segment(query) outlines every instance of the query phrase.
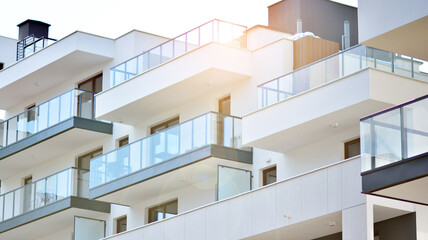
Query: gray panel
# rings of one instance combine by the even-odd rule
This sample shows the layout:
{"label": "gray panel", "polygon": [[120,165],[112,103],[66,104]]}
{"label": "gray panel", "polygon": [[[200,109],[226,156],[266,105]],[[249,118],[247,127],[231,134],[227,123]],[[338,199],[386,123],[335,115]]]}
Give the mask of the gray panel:
{"label": "gray panel", "polygon": [[344,33],[344,21],[348,20],[350,24],[350,40],[351,46],[358,44],[358,29],[357,8],[352,7],[326,0],[285,0],[269,7],[269,27],[288,33],[295,34],[297,30],[297,19],[301,18],[303,32],[309,31],[322,38],[339,43],[341,48],[342,36]]}
{"label": "gray panel", "polygon": [[406,182],[427,176],[428,174],[428,152],[420,155],[390,164],[368,171],[361,173],[362,179],[362,191],[365,193],[371,193],[376,191],[382,189],[400,184]]}
{"label": "gray panel", "polygon": [[71,208],[77,208],[87,210],[97,211],[105,213],[110,213],[110,203],[92,200],[76,197],[68,197],[63,199],[21,215],[7,220],[1,223],[0,224],[0,233],[7,231],[20,226],[37,220],[48,216],[65,210]]}
{"label": "gray panel", "polygon": [[252,152],[243,150],[225,147],[217,145],[209,145],[188,153],[140,170],[107,183],[91,189],[89,195],[91,199],[97,198],[130,186],[134,185],[152,178],[200,161],[212,157],[220,158],[249,164],[252,164]]}
{"label": "gray panel", "polygon": [[0,149],[0,160],[19,152],[23,150],[39,143],[47,140],[55,136],[74,128],[78,128],[98,132],[108,134],[112,134],[113,124],[94,120],[77,117],[73,117],[55,125],[26,138]]}

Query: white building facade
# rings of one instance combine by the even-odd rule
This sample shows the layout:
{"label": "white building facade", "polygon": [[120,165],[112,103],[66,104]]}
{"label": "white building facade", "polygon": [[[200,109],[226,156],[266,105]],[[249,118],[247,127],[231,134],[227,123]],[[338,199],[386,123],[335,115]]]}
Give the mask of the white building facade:
{"label": "white building facade", "polygon": [[[216,239],[317,239],[322,240],[345,239],[428,239],[428,211],[427,202],[379,193],[379,189],[365,189],[365,179],[368,175],[365,133],[360,127],[360,118],[407,101],[428,95],[427,55],[405,51],[397,38],[392,45],[382,49],[383,34],[390,34],[397,24],[382,30],[365,22],[372,17],[372,1],[360,0],[359,21],[360,44],[339,52],[338,43],[309,36],[297,39],[290,34],[264,26],[247,27],[215,19],[171,39],[135,30],[113,39],[77,31],[57,41],[48,37],[48,24],[30,20],[20,23],[20,40],[0,37],[0,109],[6,110],[5,121],[0,123],[0,240],[101,239],[180,239],[191,240]],[[426,23],[427,12],[398,25]],[[304,66],[295,67],[300,56],[310,56]],[[421,121],[420,135],[425,136],[426,125]],[[414,0],[415,7],[423,5],[422,1]],[[428,147],[422,144],[419,148],[424,153]],[[400,3],[393,2],[390,8],[399,7]],[[363,148],[360,156],[360,134]],[[387,143],[386,148],[398,148]]]}

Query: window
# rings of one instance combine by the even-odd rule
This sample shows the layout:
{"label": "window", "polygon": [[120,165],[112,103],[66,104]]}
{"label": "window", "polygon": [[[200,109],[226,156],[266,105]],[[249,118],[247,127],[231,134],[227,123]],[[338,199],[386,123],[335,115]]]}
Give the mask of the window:
{"label": "window", "polygon": [[116,233],[120,233],[126,231],[127,229],[127,216],[123,216],[125,217],[118,218],[116,221]]}
{"label": "window", "polygon": [[118,140],[118,146],[119,148],[128,144],[129,142],[129,137],[127,136],[123,138]]}
{"label": "window", "polygon": [[32,176],[27,176],[29,177],[24,178],[23,185],[26,185],[31,183],[32,181]]}
{"label": "window", "polygon": [[219,113],[221,113],[225,115],[230,115],[231,113],[231,101],[230,96],[226,96],[228,97],[221,98],[219,101]]}
{"label": "window", "polygon": [[0,69],[1,71],[4,67],[4,63],[1,63],[0,61]]}
{"label": "window", "polygon": [[95,92],[101,92],[102,90],[102,81],[103,79],[102,74],[100,74],[96,76],[86,80],[78,84],[78,88],[81,89],[90,91]]}
{"label": "window", "polygon": [[77,167],[83,169],[89,170],[90,168],[90,161],[91,159],[96,157],[100,155],[102,155],[103,150],[104,149],[100,148],[88,153],[83,155],[79,157],[78,156],[77,163]]}
{"label": "window", "polygon": [[158,132],[171,127],[179,124],[179,118],[178,116],[176,117],[171,119],[156,125],[150,128],[150,134],[154,134]]}
{"label": "window", "polygon": [[149,223],[155,222],[164,219],[177,215],[178,211],[178,200],[174,200],[174,201],[169,202],[153,207],[149,209]]}
{"label": "window", "polygon": [[273,183],[277,181],[277,177],[276,166],[263,170],[263,186]]}
{"label": "window", "polygon": [[352,140],[351,141],[345,142],[344,147],[345,145],[345,159],[347,159],[356,156],[360,155],[360,138]]}

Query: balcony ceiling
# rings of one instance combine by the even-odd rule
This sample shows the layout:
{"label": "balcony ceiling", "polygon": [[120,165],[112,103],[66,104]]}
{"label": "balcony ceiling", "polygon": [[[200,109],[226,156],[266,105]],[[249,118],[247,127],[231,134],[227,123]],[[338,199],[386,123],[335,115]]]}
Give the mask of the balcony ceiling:
{"label": "balcony ceiling", "polygon": [[373,47],[414,57],[427,61],[428,61],[428,48],[426,47],[428,42],[428,16],[424,17],[382,34],[361,43],[362,44]]}
{"label": "balcony ceiling", "polygon": [[2,178],[6,178],[17,173],[34,167],[47,161],[54,160],[62,155],[70,152],[70,149],[74,149],[88,145],[110,135],[78,128],[72,128],[72,129],[39,143],[19,152],[0,160],[0,175]]}
{"label": "balcony ceiling", "polygon": [[410,181],[393,186],[377,191],[373,192],[373,194],[407,201],[420,203],[428,205],[428,191],[422,190],[421,189],[428,189],[428,177],[424,177],[422,178]]}

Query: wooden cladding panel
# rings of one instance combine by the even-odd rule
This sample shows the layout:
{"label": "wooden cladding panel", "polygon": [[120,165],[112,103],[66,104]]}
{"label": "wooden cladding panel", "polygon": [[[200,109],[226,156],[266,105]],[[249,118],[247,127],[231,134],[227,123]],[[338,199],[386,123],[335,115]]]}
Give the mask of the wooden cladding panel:
{"label": "wooden cladding panel", "polygon": [[305,36],[305,37],[295,40],[293,45],[294,59],[293,70],[295,70],[313,62],[314,62],[331,55],[339,51],[339,43],[323,39],[310,36]]}

